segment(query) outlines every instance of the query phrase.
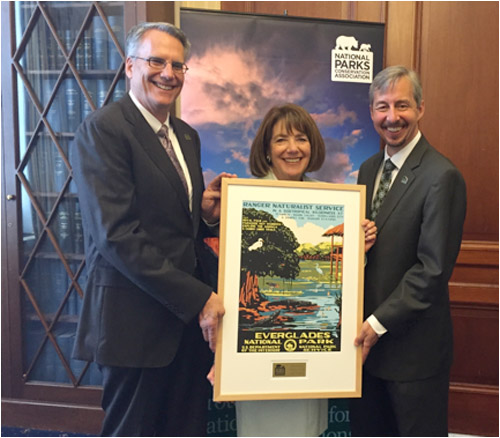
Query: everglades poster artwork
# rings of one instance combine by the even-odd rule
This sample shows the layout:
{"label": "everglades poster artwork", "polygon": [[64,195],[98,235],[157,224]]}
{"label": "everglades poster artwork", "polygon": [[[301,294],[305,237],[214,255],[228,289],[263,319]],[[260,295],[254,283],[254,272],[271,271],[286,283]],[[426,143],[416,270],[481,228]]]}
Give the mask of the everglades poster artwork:
{"label": "everglades poster artwork", "polygon": [[241,264],[239,302],[238,353],[295,352],[327,352],[340,351],[342,303],[342,259],[344,220],[344,205],[284,202],[243,201],[241,232]]}

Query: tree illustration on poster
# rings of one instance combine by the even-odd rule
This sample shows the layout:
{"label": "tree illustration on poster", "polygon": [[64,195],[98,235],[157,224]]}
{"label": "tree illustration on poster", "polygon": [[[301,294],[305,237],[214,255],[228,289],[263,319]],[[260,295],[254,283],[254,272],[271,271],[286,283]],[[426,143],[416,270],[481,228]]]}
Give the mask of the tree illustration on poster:
{"label": "tree illustration on poster", "polygon": [[[369,111],[368,89],[373,77],[383,68],[384,24],[232,13],[181,8],[180,23],[192,43],[192,54],[187,63],[189,67],[180,104],[180,117],[198,130],[201,140],[202,164],[206,183],[223,170],[245,178],[250,177],[248,162],[250,146],[263,117],[272,106],[290,102],[303,106],[315,120],[325,141],[327,155],[321,170],[308,175],[317,180],[338,183],[356,183],[358,170],[361,163],[379,150],[379,137],[372,126]],[[209,401],[210,417],[208,427],[208,436],[236,436],[236,425],[233,403],[214,403]],[[347,400],[336,399],[329,402],[329,426],[322,436],[350,436]],[[266,237],[255,234],[248,237],[248,249],[254,244],[261,245],[266,251]],[[260,268],[256,265],[254,275],[269,269],[279,269],[279,266]],[[292,271],[279,274],[284,278],[294,279]],[[250,257],[253,251],[247,250],[246,256]],[[291,252],[292,256],[298,256],[296,251]]]}
{"label": "tree illustration on poster", "polygon": [[278,276],[284,279],[295,279],[299,272],[299,257],[295,251],[299,245],[295,236],[291,230],[268,213],[251,208],[243,210],[244,233],[242,237],[242,260],[241,265],[248,268],[241,271],[241,289],[251,289],[247,284],[249,279],[258,276]]}

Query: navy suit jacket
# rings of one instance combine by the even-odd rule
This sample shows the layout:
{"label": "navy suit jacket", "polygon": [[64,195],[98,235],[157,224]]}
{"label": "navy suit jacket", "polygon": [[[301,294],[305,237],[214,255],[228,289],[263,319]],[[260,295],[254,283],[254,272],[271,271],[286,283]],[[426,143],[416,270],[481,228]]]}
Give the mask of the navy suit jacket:
{"label": "navy suit jacket", "polygon": [[[448,284],[460,247],[466,208],[466,191],[463,177],[454,165],[429,144],[423,135],[398,173],[375,220],[378,230],[377,241],[367,255],[368,259],[365,271],[365,291],[364,306],[365,318],[373,313],[387,331],[372,348],[365,363],[366,370],[376,376],[387,380],[404,381],[423,379],[447,370],[451,366],[453,338],[449,302]],[[384,157],[383,150],[360,165],[358,183],[367,186],[367,214],[369,218],[376,175]]]}
{"label": "navy suit jacket", "polygon": [[191,177],[193,188],[192,213],[189,208],[188,199],[179,177],[158,138],[128,95],[96,111],[80,125],[70,149],[70,159],[80,202],[84,230],[86,259],[88,276],[74,350],[74,357],[108,366],[145,367],[167,366],[175,356],[185,325],[196,317],[210,296],[212,289],[197,278],[197,252],[201,245],[204,224],[200,219],[200,206],[204,187],[200,162],[200,143],[198,133],[179,119],[171,116],[171,123],[181,146]]}

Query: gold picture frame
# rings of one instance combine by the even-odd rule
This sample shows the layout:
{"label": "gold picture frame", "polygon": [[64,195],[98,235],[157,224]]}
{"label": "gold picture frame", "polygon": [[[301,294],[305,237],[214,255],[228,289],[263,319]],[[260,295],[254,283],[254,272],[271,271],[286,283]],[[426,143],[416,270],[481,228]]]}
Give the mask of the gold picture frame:
{"label": "gold picture frame", "polygon": [[360,223],[365,216],[365,187],[359,185],[225,178],[222,183],[218,291],[223,300],[226,312],[219,329],[215,361],[214,401],[274,399],[333,398],[357,397],[361,396],[361,351],[352,344],[363,322],[364,234]]}

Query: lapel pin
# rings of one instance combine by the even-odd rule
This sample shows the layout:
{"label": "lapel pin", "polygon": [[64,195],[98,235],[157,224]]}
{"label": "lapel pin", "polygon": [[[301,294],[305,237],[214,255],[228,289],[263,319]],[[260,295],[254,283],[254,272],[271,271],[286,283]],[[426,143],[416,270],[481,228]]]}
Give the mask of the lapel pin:
{"label": "lapel pin", "polygon": [[191,138],[189,134],[188,134],[184,134],[185,140],[189,140],[190,142]]}
{"label": "lapel pin", "polygon": [[408,180],[408,178],[406,175],[402,177],[401,182],[401,183],[406,184],[407,184]]}

